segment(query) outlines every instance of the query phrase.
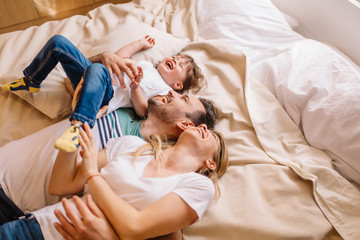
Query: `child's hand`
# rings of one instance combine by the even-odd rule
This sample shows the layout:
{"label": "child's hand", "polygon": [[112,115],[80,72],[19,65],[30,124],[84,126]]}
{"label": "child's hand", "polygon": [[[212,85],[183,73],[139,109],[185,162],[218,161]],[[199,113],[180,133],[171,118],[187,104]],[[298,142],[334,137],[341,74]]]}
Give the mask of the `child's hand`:
{"label": "child's hand", "polygon": [[152,37],[148,35],[143,38],[141,39],[140,40],[143,45],[143,49],[146,49],[144,50],[151,48],[155,45],[155,39]]}
{"label": "child's hand", "polygon": [[143,76],[143,72],[141,67],[138,66],[137,68],[138,70],[138,74],[135,78],[134,81],[131,81],[130,86],[130,88],[134,90],[137,89]]}

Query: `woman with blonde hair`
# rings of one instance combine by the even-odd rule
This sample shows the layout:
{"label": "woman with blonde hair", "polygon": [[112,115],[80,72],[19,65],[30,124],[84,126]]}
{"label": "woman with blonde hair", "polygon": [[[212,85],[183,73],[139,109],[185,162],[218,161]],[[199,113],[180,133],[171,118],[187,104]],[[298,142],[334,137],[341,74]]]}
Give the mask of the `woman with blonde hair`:
{"label": "woman with blonde hair", "polygon": [[[225,172],[228,166],[228,156],[225,143],[221,134],[207,129],[206,125],[189,128],[182,133],[175,144],[164,144],[159,137],[153,137],[149,144],[136,136],[127,136],[109,141],[105,150],[97,152],[89,125],[84,125],[85,131],[81,130],[81,138],[80,143],[82,147],[82,161],[76,161],[76,154],[72,153],[60,152],[54,165],[48,191],[55,195],[74,194],[84,191],[84,197],[90,193],[96,203],[104,213],[117,235],[121,239],[145,239],[172,233],[199,220],[214,198],[218,197],[220,193],[217,183],[217,178]],[[56,228],[62,232],[58,224],[53,225],[57,217],[53,214],[54,209],[57,216],[63,215],[63,206],[59,203],[33,212],[33,222],[37,223],[38,228],[24,226],[28,229],[36,229],[46,239],[60,239]],[[9,232],[7,225],[12,223],[21,227],[25,223],[21,220],[18,220],[0,226],[1,231]],[[18,227],[16,233],[11,233],[13,237],[22,229]],[[73,204],[71,199],[68,203]]]}

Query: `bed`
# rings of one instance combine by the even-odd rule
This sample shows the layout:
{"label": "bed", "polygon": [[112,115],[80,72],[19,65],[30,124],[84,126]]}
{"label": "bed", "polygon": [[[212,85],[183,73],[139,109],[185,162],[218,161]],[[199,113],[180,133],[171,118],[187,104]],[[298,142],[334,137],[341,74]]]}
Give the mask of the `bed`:
{"label": "bed", "polygon": [[[197,94],[211,100],[216,108],[218,120],[215,128],[224,134],[229,147],[230,166],[227,172],[220,180],[221,198],[212,205],[200,221],[184,229],[183,239],[360,239],[360,193],[359,189],[360,123],[360,71],[358,66],[338,50],[323,43],[304,37],[292,29],[296,27],[296,19],[279,11],[271,1],[227,0],[220,5],[214,0],[181,1],[171,0],[137,0],[122,4],[107,4],[90,11],[86,16],[76,15],[62,20],[48,22],[40,26],[0,35],[0,85],[22,76],[22,70],[51,36],[55,34],[64,34],[89,57],[104,50],[115,51],[122,45],[150,33],[156,38],[156,46],[150,50],[136,54],[135,59],[145,59],[155,63],[165,57],[180,52],[191,55],[200,66],[207,80],[207,86]],[[31,211],[59,200],[46,192],[52,162],[57,151],[45,151],[41,144],[30,150],[27,146],[37,140],[51,148],[53,140],[67,127],[66,117],[70,114],[71,99],[64,86],[64,72],[58,67],[42,85],[42,90],[36,94],[0,92],[0,183],[6,193],[25,211]],[[54,135],[51,139],[41,139],[49,131]],[[20,156],[18,161],[8,161],[14,155]],[[30,162],[25,159],[25,155],[37,160]],[[53,131],[54,123],[59,131]]]}

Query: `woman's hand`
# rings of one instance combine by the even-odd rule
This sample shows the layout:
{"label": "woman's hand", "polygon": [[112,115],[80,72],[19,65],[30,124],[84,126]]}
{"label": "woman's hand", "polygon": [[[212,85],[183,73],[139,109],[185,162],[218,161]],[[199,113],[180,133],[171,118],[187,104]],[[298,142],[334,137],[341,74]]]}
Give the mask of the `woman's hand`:
{"label": "woman's hand", "polygon": [[103,213],[98,207],[92,199],[89,194],[86,199],[86,204],[77,196],[73,197],[75,205],[79,212],[80,216],[77,215],[66,199],[62,199],[62,203],[66,213],[66,215],[70,221],[68,221],[65,217],[60,211],[56,210],[54,212],[60,223],[54,223],[54,225],[57,230],[65,239],[70,240],[76,239],[80,240],[112,240],[119,239]]}
{"label": "woman's hand", "polygon": [[79,140],[82,150],[80,153],[81,157],[82,155],[83,160],[80,166],[79,165],[79,170],[84,177],[86,179],[87,179],[91,176],[99,174],[98,165],[98,154],[91,130],[88,124],[86,123],[82,126],[84,126],[85,132],[84,130],[80,128],[80,134],[81,138],[79,138]]}

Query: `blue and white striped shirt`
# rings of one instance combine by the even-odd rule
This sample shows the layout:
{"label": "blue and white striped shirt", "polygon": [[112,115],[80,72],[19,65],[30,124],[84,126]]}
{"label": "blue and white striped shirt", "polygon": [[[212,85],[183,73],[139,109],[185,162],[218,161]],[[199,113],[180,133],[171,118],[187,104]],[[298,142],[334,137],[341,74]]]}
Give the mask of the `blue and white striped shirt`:
{"label": "blue and white striped shirt", "polygon": [[96,127],[98,128],[99,136],[101,144],[101,148],[104,148],[109,139],[116,138],[127,135],[133,135],[138,137],[143,138],[140,131],[141,124],[143,120],[140,119],[132,108],[120,108],[96,120]]}

